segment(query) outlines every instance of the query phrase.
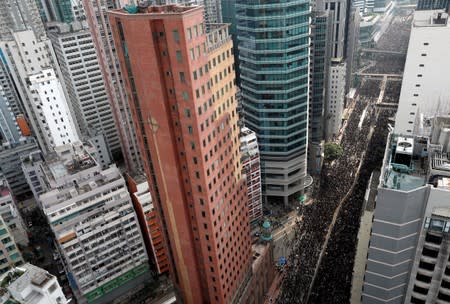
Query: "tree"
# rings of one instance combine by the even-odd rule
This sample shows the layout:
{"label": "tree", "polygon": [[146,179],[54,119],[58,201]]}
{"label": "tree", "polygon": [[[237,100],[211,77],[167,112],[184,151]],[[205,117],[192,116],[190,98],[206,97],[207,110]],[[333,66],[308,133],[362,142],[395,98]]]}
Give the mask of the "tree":
{"label": "tree", "polygon": [[343,150],[341,146],[335,143],[326,143],[324,147],[324,160],[327,162],[331,162],[341,157],[343,153]]}

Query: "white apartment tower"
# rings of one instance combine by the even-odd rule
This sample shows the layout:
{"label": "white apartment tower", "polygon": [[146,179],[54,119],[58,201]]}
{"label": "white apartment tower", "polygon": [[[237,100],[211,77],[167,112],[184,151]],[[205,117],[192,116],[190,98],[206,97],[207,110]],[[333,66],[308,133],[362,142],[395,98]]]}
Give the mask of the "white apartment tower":
{"label": "white apartment tower", "polygon": [[95,128],[99,132],[103,133],[107,142],[107,145],[112,155],[116,155],[121,153],[121,148],[117,129],[115,123],[105,84],[91,33],[87,25],[86,20],[82,22],[47,24],[50,27],[49,36],[53,44],[67,90],[70,101],[74,110],[75,115],[82,134],[87,134],[89,129]]}
{"label": "white apartment tower", "polygon": [[[47,100],[34,100],[41,97],[31,92],[31,79],[35,80],[45,70],[45,75],[51,73],[54,77],[52,86],[60,87],[58,95],[59,98],[58,103],[60,107],[68,108],[72,117],[73,113],[71,106],[67,101],[67,94],[64,83],[60,83],[62,78],[50,40],[46,37],[36,4],[36,1],[26,0],[16,0],[18,1],[7,0],[5,4],[2,0],[2,5],[6,5],[7,9],[0,14],[0,22],[7,27],[8,31],[1,31],[0,42],[0,50],[3,55],[2,59],[10,73],[12,81],[17,89],[28,121],[40,146],[46,153],[51,151],[59,140],[58,138],[50,139],[48,135],[48,130],[42,129],[43,125],[49,125],[47,121],[53,118],[42,116],[35,111],[36,103],[43,103]],[[77,125],[75,125],[74,134],[79,134]],[[42,112],[42,114],[47,114],[47,112]],[[54,144],[50,144],[53,139]]]}
{"label": "white apartment tower", "polygon": [[[38,199],[42,209],[55,235],[58,248],[62,256],[67,274],[70,278],[72,288],[79,303],[109,303],[116,296],[117,288],[149,273],[148,259],[136,215],[124,179],[115,165],[111,165],[108,169],[103,169],[80,142],[57,150],[55,154],[47,155],[45,161],[41,163],[39,172],[33,172],[41,175],[40,179],[44,181]],[[24,167],[37,165],[29,161],[23,163]],[[127,284],[128,288],[134,287]],[[120,289],[120,294],[125,291]]]}
{"label": "white apartment tower", "polygon": [[256,134],[246,127],[241,128],[240,143],[240,149],[242,168],[243,174],[246,174],[247,194],[248,199],[247,201],[251,223],[255,223],[263,217],[261,190],[261,175],[260,156]]}
{"label": "white apartment tower", "polygon": [[395,124],[395,132],[401,134],[414,134],[424,125],[423,117],[429,116],[437,112],[444,113],[450,111],[450,77],[447,76],[447,71],[450,71],[450,62],[449,58],[450,40],[446,38],[450,36],[450,25],[448,15],[444,10],[424,10],[414,12],[414,16],[409,43],[405,66],[399,103]]}
{"label": "white apartment tower", "polygon": [[50,68],[48,69],[42,69],[40,73],[35,74],[29,77],[29,90],[33,99],[32,104],[34,114],[36,115],[39,128],[42,132],[43,138],[46,142],[46,146],[51,147],[55,147],[75,142],[79,140],[78,134],[65,98],[64,92],[60,82],[56,77],[54,70]]}
{"label": "white apartment tower", "polygon": [[325,133],[325,137],[328,141],[338,135],[341,125],[345,102],[346,71],[347,73],[346,63],[338,59],[332,59],[329,71],[328,82],[328,91],[325,114],[325,122],[326,126]]}

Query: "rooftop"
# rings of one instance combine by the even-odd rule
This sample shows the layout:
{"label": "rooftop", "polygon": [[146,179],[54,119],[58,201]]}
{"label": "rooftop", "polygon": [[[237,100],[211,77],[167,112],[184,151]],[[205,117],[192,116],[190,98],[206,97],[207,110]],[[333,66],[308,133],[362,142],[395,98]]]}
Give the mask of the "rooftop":
{"label": "rooftop", "polygon": [[437,116],[428,120],[429,127],[424,128],[423,135],[407,136],[395,134],[389,134],[388,143],[385,155],[381,180],[382,187],[387,188],[405,191],[409,191],[429,183],[435,187],[446,188],[450,188],[450,116]]}
{"label": "rooftop", "polygon": [[207,26],[209,30],[207,34],[207,39],[208,49],[210,52],[220,47],[231,40],[231,36],[229,33],[229,28],[230,24],[222,23],[218,23],[216,24],[207,24]]}
{"label": "rooftop", "polygon": [[194,5],[186,6],[172,4],[168,5],[149,5],[148,3],[144,3],[139,5],[130,4],[126,5],[121,9],[114,10],[113,13],[119,13],[129,15],[152,15],[156,16],[165,15],[177,15],[196,10],[203,9],[199,6]]}
{"label": "rooftop", "polygon": [[57,181],[65,176],[74,175],[85,170],[98,166],[93,156],[88,152],[86,147],[80,142],[56,147],[54,153],[47,154],[43,167],[47,178],[52,181]]}
{"label": "rooftop", "polygon": [[414,16],[413,27],[445,27],[449,26],[448,21],[448,14],[443,10],[424,10],[422,11],[415,11]]}
{"label": "rooftop", "polygon": [[48,282],[54,278],[50,273],[43,269],[28,263],[20,267],[15,268],[8,272],[2,275],[1,279],[1,286],[6,288],[10,291],[14,293],[20,293],[25,290],[28,286],[32,285],[40,289],[44,287]]}
{"label": "rooftop", "polygon": [[428,155],[427,151],[428,139],[423,137],[402,136],[395,134],[390,134],[388,140],[388,146],[385,155],[385,160],[382,177],[382,186],[385,188],[395,189],[405,191],[409,191],[425,185],[427,181],[427,163]]}

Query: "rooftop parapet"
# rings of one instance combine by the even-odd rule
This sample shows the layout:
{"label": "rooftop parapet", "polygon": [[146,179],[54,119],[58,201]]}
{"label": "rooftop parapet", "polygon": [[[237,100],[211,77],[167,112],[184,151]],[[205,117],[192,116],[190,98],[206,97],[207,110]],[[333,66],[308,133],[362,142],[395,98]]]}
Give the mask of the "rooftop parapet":
{"label": "rooftop parapet", "polygon": [[126,5],[121,9],[116,10],[112,11],[115,12],[122,13],[132,15],[143,15],[143,14],[159,16],[160,15],[182,14],[189,11],[202,8],[200,6],[194,5],[185,6],[173,4],[167,5],[151,5],[145,2],[139,5],[130,4]]}
{"label": "rooftop parapet", "polygon": [[229,33],[229,28],[230,24],[222,23],[212,23],[206,25],[209,31],[207,34],[207,39],[208,49],[210,52],[220,47],[231,40],[231,37]]}
{"label": "rooftop parapet", "polygon": [[404,191],[408,191],[425,185],[427,181],[428,152],[427,154],[428,139],[424,137],[419,137],[405,136],[394,134],[390,134],[388,140],[388,145],[386,150],[383,168],[383,172],[381,176],[381,181],[382,187]]}

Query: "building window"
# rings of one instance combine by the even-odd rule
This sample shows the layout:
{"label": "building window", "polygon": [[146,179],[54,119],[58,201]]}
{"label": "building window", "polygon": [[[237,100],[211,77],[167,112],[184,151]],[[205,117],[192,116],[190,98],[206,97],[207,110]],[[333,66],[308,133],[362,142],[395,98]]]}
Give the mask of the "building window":
{"label": "building window", "polygon": [[184,100],[189,100],[189,96],[187,92],[183,91],[182,94]]}
{"label": "building window", "polygon": [[179,43],[180,39],[178,30],[173,30],[173,35],[175,42]]}
{"label": "building window", "polygon": [[180,50],[177,50],[176,53],[176,57],[178,62],[182,62],[182,54]]}
{"label": "building window", "polygon": [[181,82],[184,83],[185,83],[185,76],[184,72],[179,72],[179,77]]}
{"label": "building window", "polygon": [[187,30],[188,36],[188,40],[191,40],[192,38],[192,32],[191,28],[188,28]]}

